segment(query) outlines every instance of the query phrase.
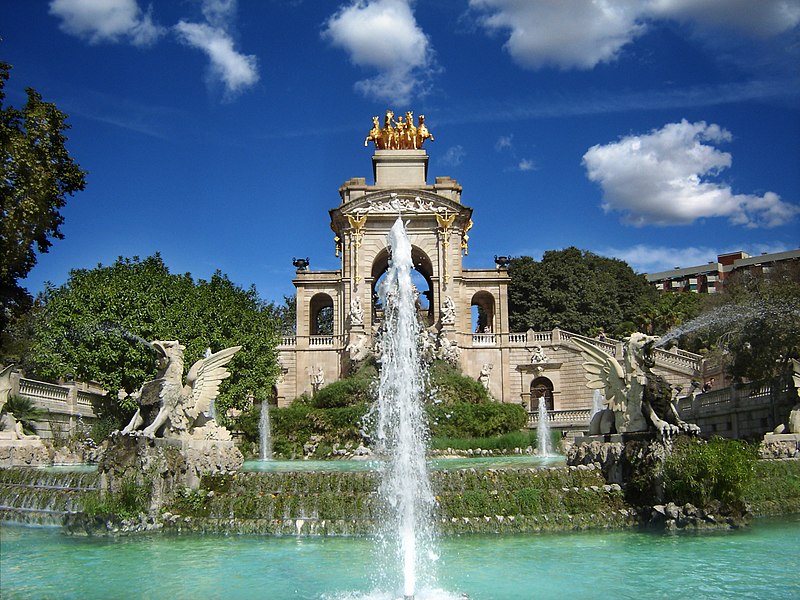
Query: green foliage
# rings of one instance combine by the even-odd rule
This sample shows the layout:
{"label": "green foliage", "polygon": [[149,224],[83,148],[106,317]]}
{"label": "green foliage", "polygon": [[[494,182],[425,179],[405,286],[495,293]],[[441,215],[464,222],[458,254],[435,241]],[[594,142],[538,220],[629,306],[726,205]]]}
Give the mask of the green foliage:
{"label": "green foliage", "polygon": [[767,272],[745,271],[735,272],[726,282],[722,292],[708,297],[698,321],[704,325],[681,338],[681,346],[719,360],[734,382],[764,381],[789,377],[791,367],[790,358],[800,359],[800,262],[775,265]]}
{"label": "green foliage", "polygon": [[[49,286],[40,299],[43,306],[36,319],[30,362],[41,377],[55,379],[69,373],[80,379],[99,381],[115,398],[118,388],[131,392],[156,374],[156,357],[145,341],[178,339],[185,347],[185,370],[204,355],[206,347],[216,351],[235,345],[243,346],[228,366],[233,376],[223,382],[217,404],[217,415],[224,415],[228,407],[242,408],[250,391],[263,401],[269,394],[277,371],[276,350],[278,332],[273,306],[260,300],[254,288],[243,290],[218,271],[209,281],[194,281],[189,274],[171,275],[159,254],[142,260],[119,258],[112,266],[71,271],[69,282],[58,288]],[[113,404],[105,409],[133,410],[132,406],[118,406]]]}
{"label": "green foliage", "polygon": [[362,422],[369,409],[368,404],[360,404],[331,408],[318,408],[313,405],[308,397],[302,396],[287,407],[271,409],[270,416],[272,432],[273,453],[277,456],[298,457],[303,455],[303,446],[315,436],[320,445],[317,455],[321,456],[327,453],[334,443],[344,444],[348,442],[358,444],[362,438],[360,431]]}
{"label": "green foliage", "polygon": [[378,375],[377,369],[374,364],[370,362],[363,365],[351,376],[332,383],[320,389],[311,400],[311,404],[318,408],[338,408],[372,402],[374,398],[373,393],[373,387]]}
{"label": "green foliage", "polygon": [[151,489],[149,485],[137,482],[135,477],[126,477],[120,483],[119,489],[109,492],[103,497],[99,493],[87,496],[84,501],[83,508],[85,513],[90,516],[103,515],[115,515],[121,519],[133,518],[142,513],[147,513],[149,509]]}
{"label": "green foliage", "polygon": [[747,487],[745,494],[745,498],[754,514],[759,515],[800,513],[800,461],[794,460],[758,460],[755,465],[754,476]]}
{"label": "green foliage", "polygon": [[728,507],[739,508],[744,506],[745,493],[753,479],[756,459],[756,452],[754,447],[743,442],[715,437],[707,442],[682,438],[676,443],[672,453],[665,461],[663,471],[666,499],[679,504],[691,503],[699,507],[708,506],[712,501],[717,501]]}
{"label": "green foliage", "polygon": [[537,447],[537,433],[534,431],[511,431],[501,435],[489,437],[469,437],[465,438],[433,437],[430,444],[431,449],[445,450],[449,448],[457,450],[466,450],[479,448],[489,450],[511,450],[518,448]]}
{"label": "green foliage", "polygon": [[11,396],[3,407],[1,413],[12,413],[17,422],[22,423],[23,432],[29,435],[36,435],[36,430],[35,422],[44,420],[48,415],[47,411],[37,407],[29,398],[22,396]]}
{"label": "green foliage", "polygon": [[572,247],[562,250],[545,252],[540,263],[528,256],[512,259],[509,269],[509,318],[511,331],[523,331],[528,329],[547,330],[557,327],[588,336],[593,328],[603,327],[608,334],[619,335],[626,322],[634,321],[644,304],[655,298],[656,292],[647,282],[643,275],[638,275],[623,261],[600,256]]}
{"label": "green foliage", "polygon": [[483,385],[478,381],[463,375],[458,368],[445,361],[436,360],[430,368],[429,379],[430,391],[436,402],[447,405],[458,403],[468,403],[477,404],[490,402],[491,398]]}
{"label": "green foliage", "polygon": [[431,435],[435,437],[458,438],[486,438],[520,430],[525,426],[527,419],[527,414],[522,406],[515,404],[488,403],[478,404],[467,402],[454,402],[450,404],[430,404],[426,408]]}
{"label": "green foliage", "polygon": [[60,226],[64,220],[60,211],[66,204],[66,197],[84,189],[86,173],[75,163],[67,151],[64,132],[70,127],[66,123],[67,116],[53,104],[43,101],[41,95],[31,88],[27,88],[27,101],[21,110],[2,104],[5,98],[4,87],[11,69],[9,64],[0,61],[0,173],[0,283],[0,333],[5,329],[9,317],[24,311],[30,305],[30,296],[17,282],[24,279],[37,261],[36,252],[46,253],[52,244],[50,240],[63,238]]}
{"label": "green foliage", "polygon": [[699,315],[702,307],[702,299],[698,294],[686,293],[665,292],[659,294],[653,299],[642,307],[640,314],[636,317],[637,329],[649,335],[662,335],[675,327],[691,320]]}

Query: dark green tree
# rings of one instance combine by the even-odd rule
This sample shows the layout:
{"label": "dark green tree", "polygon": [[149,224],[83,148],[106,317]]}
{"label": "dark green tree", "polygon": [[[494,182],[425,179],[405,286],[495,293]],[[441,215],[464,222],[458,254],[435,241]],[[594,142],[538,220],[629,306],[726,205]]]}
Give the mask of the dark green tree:
{"label": "dark green tree", "polygon": [[[223,383],[218,404],[221,414],[230,406],[242,408],[249,392],[266,402],[277,372],[276,350],[279,326],[274,307],[260,300],[254,287],[243,290],[218,271],[208,280],[194,281],[189,274],[172,275],[157,254],[144,260],[119,258],[112,266],[73,270],[67,283],[58,288],[48,287],[39,299],[42,305],[33,325],[34,339],[27,361],[40,377],[56,379],[69,374],[81,379],[99,381],[113,396],[120,388],[130,392],[155,375],[155,357],[145,341],[178,339],[185,347],[185,371],[208,349],[215,351],[234,345],[243,346],[228,366],[233,376]],[[111,405],[125,412],[133,407]]]}
{"label": "dark green tree", "polygon": [[645,303],[655,298],[656,292],[648,285],[644,276],[636,274],[627,263],[570,247],[563,250],[545,252],[540,262],[526,256],[514,259],[510,263],[509,305],[510,325],[512,331],[523,331],[529,328],[547,330],[556,327],[587,335],[600,328],[613,335],[623,331],[625,322],[632,322]]}
{"label": "dark green tree", "polygon": [[682,347],[716,355],[734,381],[759,381],[788,377],[791,367],[790,359],[800,359],[800,263],[794,262],[774,266],[763,272],[752,270],[737,272],[727,279],[722,292],[708,298],[702,313],[696,321],[699,327],[693,327],[681,342]]}
{"label": "dark green tree", "polygon": [[29,308],[32,299],[27,291],[19,285],[19,280],[25,278],[37,261],[37,253],[47,253],[52,244],[51,239],[63,239],[60,225],[64,222],[60,210],[66,205],[66,197],[84,189],[86,173],[73,161],[66,148],[67,116],[52,103],[44,102],[39,94],[31,88],[27,89],[27,102],[21,110],[4,105],[5,95],[4,89],[11,68],[8,64],[0,62],[0,333],[4,330],[11,319]]}
{"label": "dark green tree", "polygon": [[689,292],[662,292],[642,307],[635,320],[637,326],[639,330],[650,335],[662,335],[674,328],[693,319],[699,315],[703,306],[703,299],[697,294]]}

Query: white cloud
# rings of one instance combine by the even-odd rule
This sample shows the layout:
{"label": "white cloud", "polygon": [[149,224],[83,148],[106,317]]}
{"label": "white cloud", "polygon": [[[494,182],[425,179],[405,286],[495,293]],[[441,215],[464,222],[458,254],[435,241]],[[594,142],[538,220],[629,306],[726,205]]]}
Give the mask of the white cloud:
{"label": "white cloud", "polygon": [[730,252],[744,251],[752,256],[756,256],[762,253],[774,253],[783,252],[793,249],[784,244],[746,244],[740,247],[715,248],[707,246],[675,247],[640,244],[628,247],[608,247],[592,250],[597,254],[616,258],[625,261],[636,271],[640,273],[653,273],[670,270],[676,267],[685,268],[705,265],[710,262],[716,263],[718,255]]}
{"label": "white cloud", "polygon": [[515,62],[526,68],[538,69],[547,66],[563,68],[591,69],[598,64],[615,60],[624,46],[646,31],[648,23],[658,20],[673,20],[689,22],[706,28],[731,29],[753,36],[767,37],[788,31],[800,23],[800,0],[698,0],[491,0],[470,0],[470,6],[477,15],[478,23],[489,32],[507,35],[505,47]]}
{"label": "white cloud", "polygon": [[622,47],[644,31],[644,26],[639,20],[642,3],[638,0],[608,0],[601,2],[589,2],[585,0],[536,1],[520,0],[470,0],[470,7],[480,12],[479,23],[491,33],[500,32],[509,34],[505,47],[515,62],[524,67],[536,69],[546,66],[555,66],[561,68],[591,68],[601,62],[608,62],[614,60]]}
{"label": "white cloud", "polygon": [[242,54],[235,49],[231,36],[223,29],[204,23],[191,23],[181,20],[174,28],[179,38],[188,45],[201,50],[206,53],[210,60],[210,72],[213,79],[221,81],[224,85],[227,93],[233,95],[255,84],[259,79],[257,60],[255,56]]}
{"label": "white cloud", "polygon": [[454,166],[460,165],[466,155],[466,152],[461,144],[449,147],[442,156],[440,160],[443,165]]}
{"label": "white cloud", "polygon": [[88,40],[92,44],[104,42],[116,43],[125,41],[138,46],[152,45],[166,30],[152,21],[151,8],[144,14],[135,0],[51,0],[49,13],[62,20],[60,27],[65,33]]}
{"label": "white cloud", "polygon": [[692,21],[704,26],[734,29],[752,36],[763,37],[776,35],[794,28],[800,21],[800,0],[758,0],[757,4],[750,0],[727,0],[723,2],[719,0],[652,0],[649,4],[649,13],[654,17],[661,17],[669,19]]}
{"label": "white cloud", "polygon": [[599,184],[603,190],[603,207],[606,212],[620,212],[624,223],[638,226],[688,224],[700,218],[727,217],[731,223],[753,227],[772,227],[784,224],[800,213],[800,207],[783,201],[776,193],[768,192],[761,196],[749,194],[734,194],[730,187],[712,180],[722,171],[731,166],[732,156],[711,145],[731,140],[731,133],[716,125],[703,122],[691,123],[684,120],[679,123],[672,123],[644,135],[631,135],[609,144],[592,146],[582,158],[589,179]]}
{"label": "white cloud", "polygon": [[506,149],[513,149],[513,134],[508,135],[499,137],[495,144],[495,151],[500,152]]}
{"label": "white cloud", "polygon": [[534,161],[530,159],[523,158],[519,161],[518,168],[522,172],[532,171],[536,169],[536,165]]}
{"label": "white cloud", "polygon": [[408,102],[412,96],[424,93],[427,84],[435,68],[432,49],[428,38],[417,23],[408,0],[354,0],[351,4],[342,8],[328,20],[322,34],[333,46],[344,49],[349,55],[350,61],[358,67],[378,70],[378,75],[356,82],[356,89],[366,96],[401,103]]}

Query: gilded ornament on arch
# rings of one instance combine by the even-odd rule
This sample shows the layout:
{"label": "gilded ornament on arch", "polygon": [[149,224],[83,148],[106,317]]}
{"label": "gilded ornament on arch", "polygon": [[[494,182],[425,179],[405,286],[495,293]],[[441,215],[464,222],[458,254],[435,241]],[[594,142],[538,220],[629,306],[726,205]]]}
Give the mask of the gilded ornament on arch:
{"label": "gilded ornament on arch", "polygon": [[434,137],[427,128],[424,115],[419,115],[415,126],[412,111],[407,111],[404,116],[398,116],[396,120],[394,113],[391,109],[386,111],[382,127],[378,116],[372,116],[373,126],[366,138],[364,144],[366,148],[372,140],[377,150],[394,150],[421,149],[425,140],[430,139],[433,143]]}

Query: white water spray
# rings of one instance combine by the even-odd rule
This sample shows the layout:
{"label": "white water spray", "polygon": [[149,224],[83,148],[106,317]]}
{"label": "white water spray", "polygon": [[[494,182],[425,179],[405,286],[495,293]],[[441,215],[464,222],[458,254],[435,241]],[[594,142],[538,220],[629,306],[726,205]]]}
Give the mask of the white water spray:
{"label": "white water spray", "polygon": [[435,556],[432,522],[435,499],[427,472],[426,447],[428,432],[423,412],[424,366],[419,356],[417,344],[420,328],[415,307],[415,297],[411,277],[413,267],[410,242],[399,217],[388,235],[391,252],[390,267],[378,292],[385,309],[380,380],[377,403],[377,449],[385,456],[386,462],[379,491],[386,511],[384,528],[380,535],[382,554],[393,564],[402,564],[401,582],[385,568],[383,575],[389,585],[402,587],[403,598],[414,598],[418,589],[432,585],[431,559]]}
{"label": "white water spray", "polygon": [[538,419],[537,432],[538,452],[540,456],[549,457],[554,456],[553,445],[550,432],[549,419],[545,396],[540,396],[538,406]]}
{"label": "white water spray", "polygon": [[605,401],[605,396],[603,390],[599,389],[595,389],[593,393],[592,402],[592,407],[590,417],[590,421],[593,416],[599,412],[604,409]]}
{"label": "white water spray", "polygon": [[259,424],[259,429],[260,445],[259,447],[261,460],[272,460],[273,456],[272,450],[271,431],[268,403],[265,400],[261,405]]}

